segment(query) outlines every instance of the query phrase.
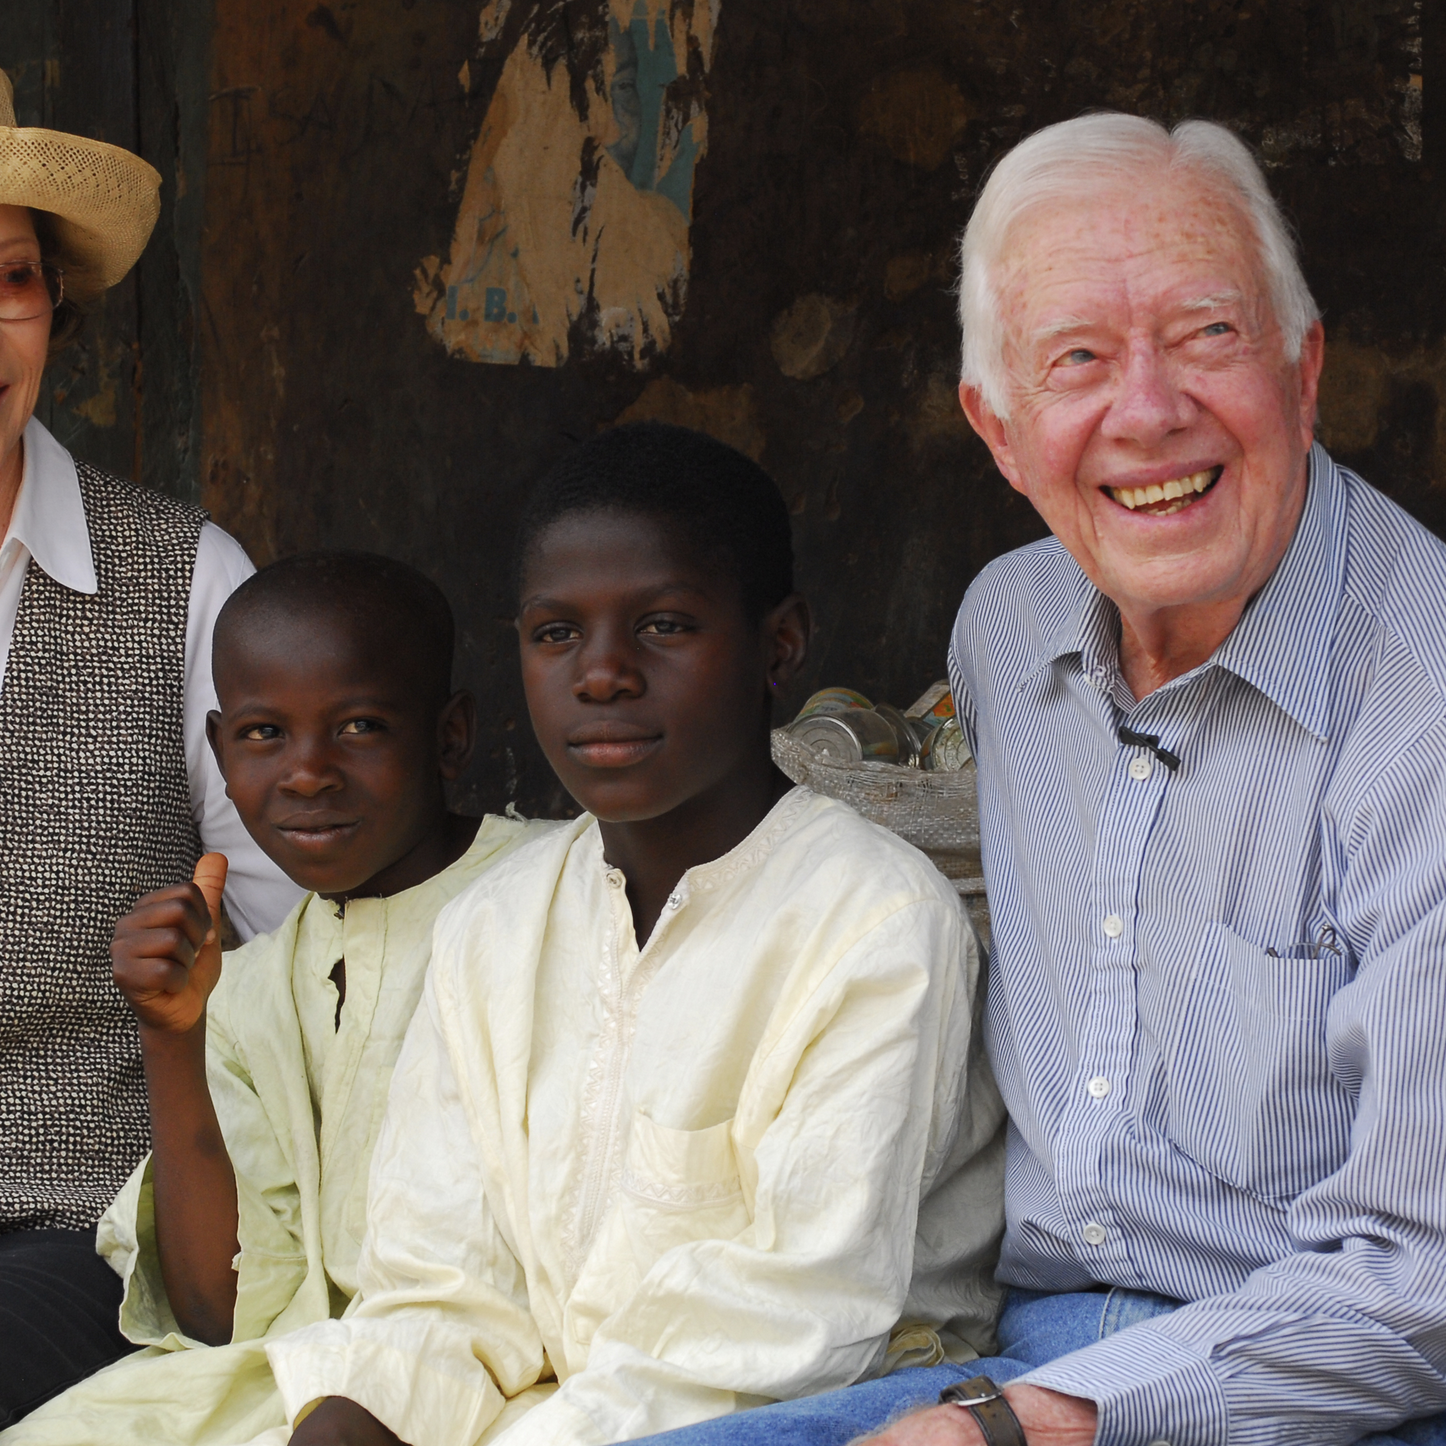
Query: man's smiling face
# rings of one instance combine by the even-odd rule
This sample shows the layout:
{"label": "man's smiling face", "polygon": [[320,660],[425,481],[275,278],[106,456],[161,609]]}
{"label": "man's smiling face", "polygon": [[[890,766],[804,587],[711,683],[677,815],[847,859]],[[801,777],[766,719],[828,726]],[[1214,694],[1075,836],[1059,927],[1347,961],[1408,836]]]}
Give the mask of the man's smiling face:
{"label": "man's smiling face", "polygon": [[1289,543],[1303,503],[1321,354],[1320,325],[1311,328],[1298,363],[1288,358],[1273,312],[1251,225],[1234,197],[1196,175],[1158,172],[1090,197],[1036,206],[1016,224],[995,282],[1005,325],[1007,420],[993,415],[976,392],[961,387],[961,399],[1011,484],[1026,495],[1092,580],[1126,615],[1245,603],[1272,573]]}

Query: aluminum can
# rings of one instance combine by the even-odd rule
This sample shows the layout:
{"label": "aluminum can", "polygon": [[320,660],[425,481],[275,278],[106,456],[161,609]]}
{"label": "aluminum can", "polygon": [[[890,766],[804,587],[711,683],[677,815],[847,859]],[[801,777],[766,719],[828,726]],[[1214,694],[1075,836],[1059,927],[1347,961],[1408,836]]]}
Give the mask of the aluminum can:
{"label": "aluminum can", "polygon": [[932,731],[923,745],[921,767],[930,771],[957,771],[970,761],[972,754],[966,737],[956,717],[946,719]]}
{"label": "aluminum can", "polygon": [[943,720],[930,717],[912,717],[905,715],[919,745],[920,755],[918,767],[925,766],[923,760],[926,745],[934,731],[938,728]]}
{"label": "aluminum can", "polygon": [[886,719],[869,709],[853,708],[843,713],[818,713],[796,719],[787,729],[788,734],[811,749],[818,757],[838,766],[865,761],[898,762],[898,741],[894,730]]}
{"label": "aluminum can", "polygon": [[909,719],[931,719],[936,721],[955,716],[955,708],[948,679],[941,679],[933,684],[903,712]]}
{"label": "aluminum can", "polygon": [[859,709],[870,710],[873,705],[865,696],[855,690],[839,687],[830,687],[818,691],[807,700],[798,714],[798,719],[821,714],[839,714]]}
{"label": "aluminum can", "polygon": [[894,732],[898,747],[897,763],[905,766],[918,767],[921,741],[910,720],[896,708],[888,704],[879,704],[874,710],[876,715],[885,719]]}

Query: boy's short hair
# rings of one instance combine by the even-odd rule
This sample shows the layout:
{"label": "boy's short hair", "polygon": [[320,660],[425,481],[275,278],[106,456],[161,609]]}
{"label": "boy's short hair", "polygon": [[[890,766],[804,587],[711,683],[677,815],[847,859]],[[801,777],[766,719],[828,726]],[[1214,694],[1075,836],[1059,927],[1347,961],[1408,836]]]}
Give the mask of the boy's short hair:
{"label": "boy's short hair", "polygon": [[614,511],[650,517],[674,529],[708,560],[718,559],[740,585],[744,607],[754,622],[794,591],[794,560],[789,512],[776,483],[757,463],[735,449],[701,432],[652,421],[624,424],[590,439],[556,465],[541,482],[523,517],[516,554],[519,576],[527,554],[543,530],[572,513]]}
{"label": "boy's short hair", "polygon": [[451,604],[440,588],[417,569],[396,559],[364,551],[313,551],[284,558],[256,572],[233,592],[219,612],[215,626],[213,658],[249,628],[302,627],[319,614],[342,617],[373,645],[378,660],[414,671],[425,691],[442,703],[451,695],[455,626]]}

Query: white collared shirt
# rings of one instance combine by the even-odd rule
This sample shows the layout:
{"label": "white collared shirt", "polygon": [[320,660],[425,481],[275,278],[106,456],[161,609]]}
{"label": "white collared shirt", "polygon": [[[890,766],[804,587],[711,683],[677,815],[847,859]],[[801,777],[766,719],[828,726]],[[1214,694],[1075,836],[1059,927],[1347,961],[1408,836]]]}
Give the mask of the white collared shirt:
{"label": "white collared shirt", "polygon": [[[206,714],[217,706],[210,665],[212,628],[219,610],[233,589],[256,570],[240,544],[209,521],[203,525],[197,548],[186,630],[183,732],[193,815],[205,849],[225,853],[230,863],[225,896],[226,909],[243,940],[272,929],[284,919],[303,892],[268,859],[245,830],[231,802],[205,736]],[[32,558],[53,580],[74,591],[94,595],[97,585],[88,529],[74,460],[39,421],[32,418],[25,429],[23,475],[9,527],[0,546],[0,688],[4,679],[27,567]]]}

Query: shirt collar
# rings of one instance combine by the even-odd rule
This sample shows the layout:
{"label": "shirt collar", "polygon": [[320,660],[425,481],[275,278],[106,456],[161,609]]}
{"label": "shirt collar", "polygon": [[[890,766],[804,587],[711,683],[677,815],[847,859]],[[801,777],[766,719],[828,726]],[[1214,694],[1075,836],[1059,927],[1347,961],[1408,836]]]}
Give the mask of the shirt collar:
{"label": "shirt collar", "polygon": [[1347,502],[1338,469],[1319,443],[1311,448],[1306,499],[1293,540],[1272,577],[1247,606],[1242,618],[1211,660],[1250,683],[1314,736],[1326,738],[1330,705],[1330,659],[1344,583]]}
{"label": "shirt collar", "polygon": [[[1346,506],[1339,471],[1320,444],[1311,446],[1306,499],[1294,537],[1273,576],[1247,606],[1238,624],[1205,666],[1221,666],[1250,683],[1314,736],[1325,738],[1329,711],[1329,659],[1344,582]],[[1053,616],[1044,620],[1037,659],[1020,683],[1021,688],[1057,659],[1078,653],[1084,670],[1104,685],[1118,670],[1118,615],[1113,603],[1095,588],[1068,552],[1059,545],[1069,568],[1069,583],[1057,589],[1049,601]]]}
{"label": "shirt collar", "polygon": [[33,416],[25,428],[22,480],[6,540],[16,540],[24,546],[39,567],[56,582],[73,591],[94,595],[98,590],[85,511],[73,458]]}
{"label": "shirt collar", "polygon": [[1033,661],[1019,683],[1022,688],[1051,664],[1063,657],[1080,654],[1086,672],[1098,667],[1100,661],[1093,656],[1100,642],[1111,630],[1118,639],[1117,613],[1112,602],[1094,587],[1075,559],[1056,538],[1051,537],[1041,545],[1058,551],[1063,579],[1040,600],[1039,646]]}

